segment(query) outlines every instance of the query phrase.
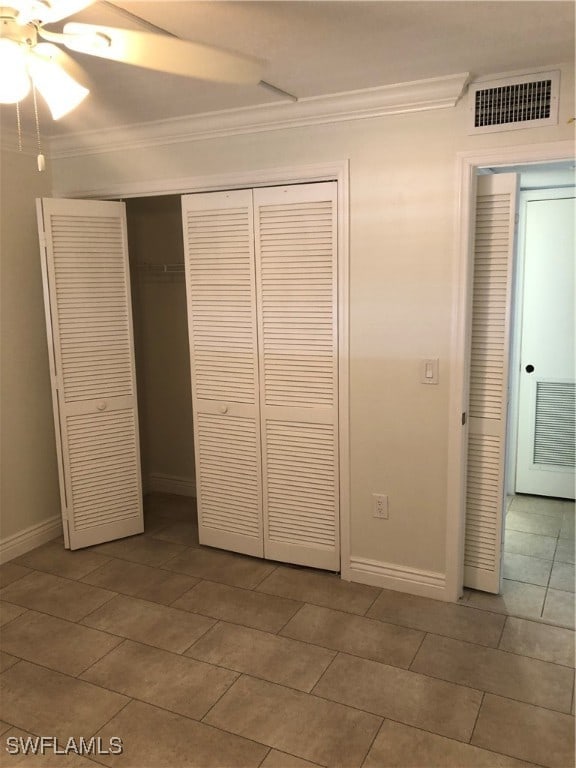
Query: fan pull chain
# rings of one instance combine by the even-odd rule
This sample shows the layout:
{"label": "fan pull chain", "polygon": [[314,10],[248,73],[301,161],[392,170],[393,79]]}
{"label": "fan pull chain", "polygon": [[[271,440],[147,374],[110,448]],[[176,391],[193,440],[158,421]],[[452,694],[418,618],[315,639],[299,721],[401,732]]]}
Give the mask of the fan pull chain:
{"label": "fan pull chain", "polygon": [[41,172],[45,170],[45,157],[42,151],[40,131],[39,118],[37,100],[37,92],[35,86],[33,86],[33,100],[35,117],[36,131],[38,150],[37,162],[38,166],[38,171]]}
{"label": "fan pull chain", "polygon": [[21,152],[23,151],[22,138],[21,115],[20,110],[20,103],[16,101],[16,113],[17,123],[18,145],[18,151]]}

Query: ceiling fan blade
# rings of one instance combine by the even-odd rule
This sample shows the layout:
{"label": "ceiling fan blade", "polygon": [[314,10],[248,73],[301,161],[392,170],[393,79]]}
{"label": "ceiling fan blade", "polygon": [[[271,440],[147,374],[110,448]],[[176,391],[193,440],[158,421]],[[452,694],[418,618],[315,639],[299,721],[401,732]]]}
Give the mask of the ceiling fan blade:
{"label": "ceiling fan blade", "polygon": [[94,3],[96,0],[15,0],[10,0],[10,4],[18,9],[18,15],[17,20],[19,24],[26,24],[32,21],[37,21],[48,24],[55,22],[74,14]]}
{"label": "ceiling fan blade", "polygon": [[84,87],[88,87],[88,77],[86,72],[77,63],[74,59],[59,47],[50,43],[39,43],[33,48],[32,53],[39,56],[43,59],[54,63],[61,67],[67,74]]}
{"label": "ceiling fan blade", "polygon": [[151,69],[178,75],[223,82],[244,83],[258,83],[261,79],[265,63],[260,60],[229,52],[203,44],[182,40],[175,37],[103,26],[75,23],[67,23],[64,28],[64,36],[59,40],[72,50]]}

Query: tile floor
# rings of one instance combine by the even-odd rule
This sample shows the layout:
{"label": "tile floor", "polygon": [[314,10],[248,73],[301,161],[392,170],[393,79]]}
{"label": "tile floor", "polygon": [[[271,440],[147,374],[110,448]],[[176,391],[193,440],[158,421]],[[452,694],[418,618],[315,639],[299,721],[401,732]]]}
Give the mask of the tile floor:
{"label": "tile floor", "polygon": [[501,595],[496,596],[470,590],[465,591],[464,600],[468,605],[546,622],[574,629],[575,622],[575,559],[574,555],[575,523],[575,502],[530,496],[518,495],[509,498],[505,532],[503,565],[504,571],[503,591]]}
{"label": "tile floor", "polygon": [[[561,547],[564,520],[549,527],[539,510],[525,524],[511,516],[512,531],[555,540],[550,559],[513,551],[551,564],[545,585],[510,578],[509,583],[543,589],[544,621],[505,615],[506,602],[476,606],[474,594],[460,604],[450,604],[342,581],[336,576],[199,547],[191,499],[157,495],[146,499],[146,534],[78,552],[66,552],[59,539],[1,567],[0,735],[3,765],[157,768],[260,766],[267,768],[330,766],[377,768],[495,768],[537,766],[574,767],[574,631],[552,623],[560,614],[545,606],[555,591],[570,595],[561,569],[552,577]],[[64,744],[70,736],[100,737],[105,747],[112,736],[123,739],[123,755],[11,756],[5,753],[6,737],[57,736]]]}

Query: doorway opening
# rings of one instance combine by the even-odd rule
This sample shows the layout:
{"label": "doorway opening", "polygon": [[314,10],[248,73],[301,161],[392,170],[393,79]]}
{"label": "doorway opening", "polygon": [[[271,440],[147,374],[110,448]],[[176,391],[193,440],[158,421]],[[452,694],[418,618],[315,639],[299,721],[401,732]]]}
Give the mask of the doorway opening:
{"label": "doorway opening", "polygon": [[[488,488],[490,471],[481,466],[484,486],[481,493],[497,493],[495,504],[501,504],[501,518],[495,521],[501,550],[493,554],[500,559],[500,574],[489,593],[471,579],[474,590],[465,590],[464,597],[469,604],[568,626],[574,626],[574,332],[574,162],[561,162],[548,164],[478,167],[477,175],[508,174],[517,179],[517,194],[513,196],[517,223],[512,264],[508,276],[510,283],[506,324],[506,367],[502,391],[505,438],[499,458],[501,487]],[[474,303],[470,416],[474,397],[474,363],[474,346],[479,327],[485,327],[485,306]],[[473,293],[486,291],[486,274],[475,272]],[[495,270],[490,277],[492,288],[505,278]],[[481,375],[491,377],[493,360],[488,361]],[[485,390],[482,397],[490,401],[494,392]],[[486,304],[495,304],[495,294],[491,292]],[[489,237],[500,237],[497,224]],[[469,512],[466,523],[476,525]],[[476,231],[477,237],[484,237],[482,229]],[[472,474],[478,473],[478,466],[472,467]]]}

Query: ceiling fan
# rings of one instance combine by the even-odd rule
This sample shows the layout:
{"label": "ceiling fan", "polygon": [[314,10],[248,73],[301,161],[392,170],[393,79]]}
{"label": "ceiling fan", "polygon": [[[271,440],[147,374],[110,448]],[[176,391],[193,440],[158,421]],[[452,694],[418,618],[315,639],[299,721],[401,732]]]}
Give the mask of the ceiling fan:
{"label": "ceiling fan", "polygon": [[173,74],[220,82],[254,84],[260,83],[287,96],[291,96],[261,80],[264,65],[262,61],[206,45],[177,38],[169,33],[160,34],[88,24],[70,22],[65,24],[62,32],[49,31],[45,26],[59,21],[93,4],[96,0],[6,0],[9,4],[0,6],[0,104],[18,103],[29,93],[32,83],[48,104],[54,119],[58,119],[72,110],[85,98],[89,91],[83,84],[82,70],[60,45],[73,51]]}

